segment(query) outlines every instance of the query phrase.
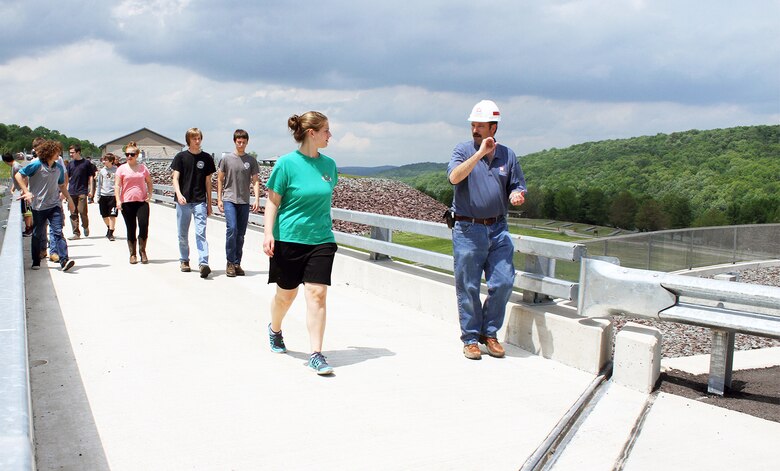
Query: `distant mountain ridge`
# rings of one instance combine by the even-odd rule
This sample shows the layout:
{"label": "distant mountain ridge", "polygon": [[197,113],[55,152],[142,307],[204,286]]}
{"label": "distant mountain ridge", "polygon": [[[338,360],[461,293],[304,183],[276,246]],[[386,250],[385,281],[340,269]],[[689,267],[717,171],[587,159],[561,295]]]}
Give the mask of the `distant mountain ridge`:
{"label": "distant mountain ridge", "polygon": [[361,176],[373,176],[381,172],[391,170],[397,168],[396,166],[387,165],[383,166],[372,167],[356,166],[350,166],[338,167],[338,172],[344,174],[348,175]]}

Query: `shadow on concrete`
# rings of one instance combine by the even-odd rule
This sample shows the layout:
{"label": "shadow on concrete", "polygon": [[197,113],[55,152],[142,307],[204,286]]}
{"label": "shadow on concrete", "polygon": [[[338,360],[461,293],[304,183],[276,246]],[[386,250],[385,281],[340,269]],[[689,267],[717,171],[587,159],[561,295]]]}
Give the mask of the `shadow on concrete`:
{"label": "shadow on concrete", "polygon": [[[52,276],[70,276],[51,266],[49,270],[34,271],[25,268],[28,343],[32,404],[35,440],[37,470],[70,469],[83,469],[102,471],[110,469],[89,403],[53,284]],[[26,268],[31,265],[28,241],[25,250]]]}
{"label": "shadow on concrete", "polygon": [[[345,350],[327,350],[323,352],[327,358],[330,365],[335,368],[348,366],[367,361],[377,359],[383,357],[393,356],[397,354],[385,348],[362,347],[350,346]],[[305,362],[308,362],[310,354],[309,353],[293,351],[288,350],[287,355]]]}

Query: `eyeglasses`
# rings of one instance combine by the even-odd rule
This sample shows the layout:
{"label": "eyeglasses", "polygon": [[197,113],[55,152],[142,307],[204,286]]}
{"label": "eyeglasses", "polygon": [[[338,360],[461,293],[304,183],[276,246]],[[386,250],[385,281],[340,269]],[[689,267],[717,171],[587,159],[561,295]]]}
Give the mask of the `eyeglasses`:
{"label": "eyeglasses", "polygon": [[137,156],[137,153],[127,153],[126,151],[125,156],[128,157],[133,157]]}

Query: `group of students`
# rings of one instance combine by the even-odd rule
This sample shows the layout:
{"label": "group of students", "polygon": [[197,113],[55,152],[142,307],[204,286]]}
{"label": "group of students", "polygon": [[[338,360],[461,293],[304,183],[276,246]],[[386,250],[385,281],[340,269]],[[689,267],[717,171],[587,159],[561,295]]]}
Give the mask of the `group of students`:
{"label": "group of students", "polygon": [[[270,257],[269,282],[277,285],[271,305],[271,321],[268,326],[270,348],[275,353],[287,352],[282,333],[282,323],[296,296],[300,285],[304,284],[311,352],[308,367],[320,375],[332,374],[333,370],[322,353],[326,316],[326,297],[337,247],[335,242],[330,214],[333,190],[338,181],[337,167],[334,160],[320,153],[319,149],[326,147],[331,136],[327,116],[312,110],[300,116],[292,115],[287,124],[299,148],[277,160],[267,183],[268,197],[264,219],[265,233],[262,251]],[[37,270],[45,256],[47,225],[52,241],[51,251],[65,272],[74,266],[62,230],[62,200],[67,201],[74,229],[73,239],[79,239],[78,218],[80,214],[85,236],[90,235],[85,206],[97,191],[100,213],[107,227],[106,237],[113,242],[117,214],[121,212],[127,227],[127,241],[131,264],[149,262],[146,252],[149,222],[149,204],[153,191],[152,175],[144,164],[138,162],[139,148],[135,142],[128,143],[123,150],[128,163],[117,166],[118,158],[110,153],[102,157],[103,169],[85,172],[79,167],[74,174],[90,175],[87,186],[90,190],[82,195],[69,193],[66,167],[60,156],[63,148],[59,142],[42,140],[33,144],[37,157],[24,168],[15,163],[14,180],[22,194],[22,203],[30,205],[32,234],[32,269]],[[185,134],[187,149],[174,156],[171,166],[175,199],[180,271],[189,273],[189,225],[194,219],[199,273],[204,280],[211,273],[206,229],[207,217],[212,214],[211,176],[217,172],[217,205],[226,220],[226,276],[244,276],[241,264],[249,213],[260,209],[260,180],[257,160],[245,152],[250,137],[246,131],[239,129],[234,132],[235,152],[226,155],[216,167],[212,156],[202,150],[203,133],[192,127]],[[93,178],[97,174],[97,188],[93,189]],[[254,202],[250,204],[252,190],[255,196]]]}
{"label": "group of students", "polygon": [[[475,105],[469,117],[472,139],[455,146],[446,174],[455,191],[447,223],[453,230],[454,273],[464,357],[473,360],[482,359],[479,344],[485,344],[488,355],[499,358],[506,353],[497,338],[514,282],[513,245],[506,219],[508,205],[524,204],[525,179],[514,152],[494,139],[502,116],[494,101],[484,100]],[[334,373],[322,352],[326,318],[326,297],[337,247],[332,229],[331,210],[333,189],[339,181],[335,161],[321,152],[331,137],[327,116],[315,111],[289,117],[287,124],[299,148],[278,159],[267,182],[267,202],[265,207],[263,252],[270,258],[268,284],[276,283],[276,292],[271,302],[268,329],[270,349],[279,354],[287,351],[282,333],[282,323],[303,283],[305,292],[307,325],[311,350],[308,367],[323,376]],[[210,275],[206,222],[212,211],[211,178],[217,170],[212,156],[202,150],[203,133],[193,127],[186,132],[187,149],[177,154],[171,164],[176,210],[181,272],[189,272],[189,225],[194,218],[200,277],[206,279]],[[47,140],[35,148],[39,158],[14,174],[25,200],[31,204],[33,224],[32,250],[33,270],[39,267],[47,222],[63,271],[73,267],[62,232],[61,193],[73,214],[76,206],[65,183],[65,169],[59,160],[61,144]],[[115,170],[116,157],[107,154],[98,180],[101,213],[108,227],[107,237],[112,241],[116,211],[122,211],[128,230],[129,263],[136,263],[136,240],[142,263],[147,263],[146,248],[152,181],[148,169],[137,161],[139,148],[132,142],[125,147],[126,164]],[[237,150],[220,160],[217,176],[217,204],[226,221],[227,277],[244,276],[241,262],[249,212],[259,210],[260,187],[258,162],[245,153],[249,135],[239,128],[232,136]],[[481,281],[483,273],[488,285],[487,298],[481,300]],[[254,189],[255,201],[250,207],[250,189]]]}

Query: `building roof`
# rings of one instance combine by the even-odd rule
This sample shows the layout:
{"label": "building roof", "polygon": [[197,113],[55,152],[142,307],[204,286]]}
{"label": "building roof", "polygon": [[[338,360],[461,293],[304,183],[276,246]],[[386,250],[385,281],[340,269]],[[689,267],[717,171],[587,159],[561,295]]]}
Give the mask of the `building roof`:
{"label": "building roof", "polygon": [[157,136],[166,141],[169,141],[170,143],[179,147],[184,147],[185,145],[179,142],[167,137],[160,134],[145,127],[137,130],[112,140],[100,145],[99,148],[105,147],[111,144],[122,143],[130,136],[145,131]]}

